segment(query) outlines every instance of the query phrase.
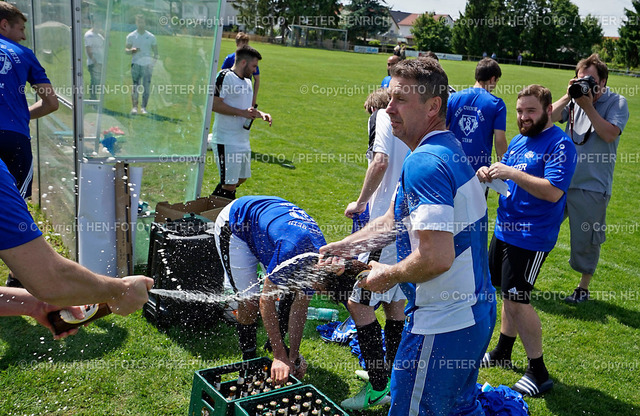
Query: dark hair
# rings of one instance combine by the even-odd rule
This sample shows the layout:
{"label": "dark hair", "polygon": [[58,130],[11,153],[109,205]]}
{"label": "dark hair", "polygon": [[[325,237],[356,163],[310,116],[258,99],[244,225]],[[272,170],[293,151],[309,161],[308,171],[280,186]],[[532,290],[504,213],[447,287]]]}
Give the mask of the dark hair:
{"label": "dark hair", "polygon": [[368,95],[364,103],[364,108],[371,113],[371,109],[377,110],[386,108],[389,103],[391,98],[389,92],[387,88],[380,88]]}
{"label": "dark hair", "polygon": [[422,57],[434,59],[434,60],[439,61],[439,59],[437,55],[432,51],[428,51],[424,53],[420,56]]}
{"label": "dark hair", "polygon": [[236,50],[236,62],[239,62],[241,60],[247,60],[255,58],[261,61],[262,57],[261,54],[257,50],[252,47],[248,45],[244,45]]}
{"label": "dark hair", "polygon": [[533,96],[537,98],[542,105],[543,110],[546,110],[552,103],[552,97],[551,93],[549,89],[543,86],[537,84],[533,84],[526,87],[518,93],[517,100],[524,96]]}
{"label": "dark hair", "polygon": [[600,80],[608,80],[608,68],[606,64],[602,61],[596,52],[588,57],[580,60],[576,66],[576,77],[580,70],[583,70],[593,65],[596,69]]}
{"label": "dark hair", "polygon": [[418,91],[422,98],[422,102],[426,102],[430,98],[438,96],[442,100],[439,117],[446,118],[447,102],[449,96],[448,79],[447,75],[439,63],[439,62],[431,58],[420,57],[416,59],[401,61],[391,69],[390,73],[392,77],[398,77],[413,80],[418,84]]}
{"label": "dark hair", "polygon": [[499,64],[493,59],[489,58],[484,58],[480,60],[476,67],[475,74],[475,81],[489,81],[492,77],[501,78],[502,74]]}
{"label": "dark hair", "polygon": [[7,20],[11,26],[15,25],[17,23],[21,20],[26,23],[27,19],[23,13],[15,6],[9,3],[4,1],[0,1],[0,20]]}

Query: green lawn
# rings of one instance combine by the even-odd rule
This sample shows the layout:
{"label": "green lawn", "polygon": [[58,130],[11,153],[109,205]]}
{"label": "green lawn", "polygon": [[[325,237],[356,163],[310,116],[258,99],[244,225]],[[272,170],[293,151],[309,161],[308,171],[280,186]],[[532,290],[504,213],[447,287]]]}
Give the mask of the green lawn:
{"label": "green lawn", "polygon": [[[188,408],[193,371],[238,360],[235,332],[221,322],[212,329],[175,328],[165,333],[159,332],[137,313],[128,318],[109,316],[82,330],[80,334],[62,342],[54,342],[48,332],[26,318],[3,318],[0,325],[0,414],[111,415],[185,415]],[[238,190],[239,195],[260,194],[281,196],[303,207],[319,222],[330,242],[350,232],[350,222],[342,215],[345,205],[357,197],[366,167],[367,114],[361,106],[368,93],[376,88],[385,74],[386,56],[290,48],[266,44],[253,45],[264,55],[261,68],[260,109],[272,113],[273,127],[257,120],[252,129],[252,148],[255,154],[252,178]],[[609,228],[598,271],[591,286],[595,300],[573,308],[558,300],[573,290],[579,278],[568,266],[569,244],[568,224],[563,224],[557,245],[543,267],[537,283],[533,303],[542,320],[545,360],[557,387],[543,398],[527,399],[532,415],[640,415],[640,399],[637,394],[640,381],[640,262],[636,254],[640,226],[637,219],[638,171],[640,147],[634,139],[640,132],[640,122],[632,116],[623,135],[619,149],[613,197],[609,206]],[[347,348],[321,342],[315,330],[316,321],[307,324],[302,350],[310,365],[305,382],[312,383],[337,403],[358,391],[361,385],[352,372],[359,367]],[[507,137],[515,136],[515,98],[519,89],[534,82],[548,86],[556,98],[562,94],[572,73],[566,71],[504,65],[497,94],[506,101],[508,112]],[[526,356],[519,340],[513,350],[518,370],[481,369],[479,382],[512,385],[523,374]],[[461,89],[473,83],[474,63],[443,61],[451,84]],[[612,76],[608,84],[626,94],[633,116],[640,111],[637,96],[640,86],[638,79]],[[209,194],[218,182],[217,171],[210,151],[201,194]],[[361,412],[370,416],[387,414],[388,405]],[[495,218],[496,196],[489,196],[489,220]],[[222,57],[234,49],[231,40],[222,41]],[[150,186],[164,186],[165,180],[147,176]],[[267,338],[262,328],[259,333],[259,346]],[[171,174],[153,171],[170,182]],[[341,320],[348,315],[341,306]],[[491,346],[497,341],[496,329]]]}

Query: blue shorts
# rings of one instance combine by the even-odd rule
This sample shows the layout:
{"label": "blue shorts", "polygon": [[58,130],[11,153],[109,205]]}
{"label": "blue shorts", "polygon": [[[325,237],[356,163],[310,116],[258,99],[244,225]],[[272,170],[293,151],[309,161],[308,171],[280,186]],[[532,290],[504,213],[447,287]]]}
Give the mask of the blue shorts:
{"label": "blue shorts", "polygon": [[30,138],[17,132],[6,130],[0,130],[0,159],[5,162],[10,173],[14,176],[19,191],[24,200],[32,195],[33,168],[33,158]]}
{"label": "blue shorts", "polygon": [[391,380],[391,405],[388,416],[430,415],[485,415],[477,398],[477,389],[476,385],[480,361],[488,346],[494,328],[496,316],[496,308],[494,303],[488,315],[473,326],[448,333],[429,335],[410,334],[405,330],[395,359]]}

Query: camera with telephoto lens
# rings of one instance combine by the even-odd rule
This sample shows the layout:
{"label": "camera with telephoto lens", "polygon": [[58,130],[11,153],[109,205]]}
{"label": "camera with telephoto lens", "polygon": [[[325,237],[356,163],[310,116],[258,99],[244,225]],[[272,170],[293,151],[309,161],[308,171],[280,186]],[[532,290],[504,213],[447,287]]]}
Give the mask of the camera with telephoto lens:
{"label": "camera with telephoto lens", "polygon": [[592,76],[586,76],[578,79],[569,87],[568,92],[571,98],[576,99],[589,94],[590,90],[593,96],[597,95],[595,89],[596,89],[597,83]]}

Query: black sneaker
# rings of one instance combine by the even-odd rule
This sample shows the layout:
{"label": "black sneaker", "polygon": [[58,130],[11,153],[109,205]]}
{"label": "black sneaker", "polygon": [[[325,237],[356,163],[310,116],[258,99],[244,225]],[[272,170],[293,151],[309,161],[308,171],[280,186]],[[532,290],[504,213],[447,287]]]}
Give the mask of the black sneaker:
{"label": "black sneaker", "polygon": [[565,302],[571,304],[577,304],[588,301],[590,297],[588,289],[584,289],[580,287],[577,287],[574,291],[572,295],[568,296],[564,299]]}

